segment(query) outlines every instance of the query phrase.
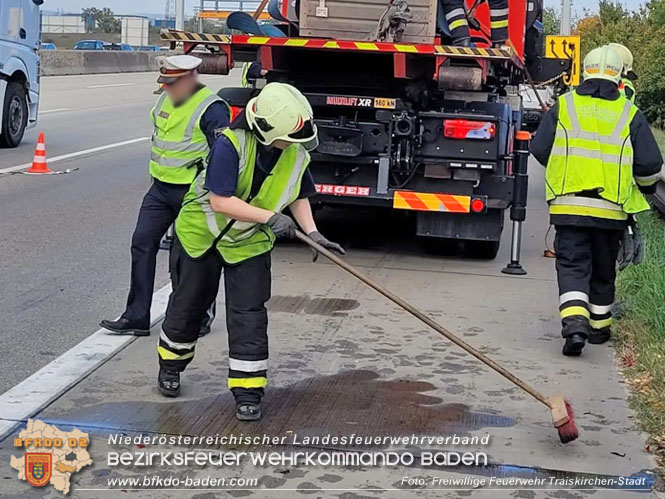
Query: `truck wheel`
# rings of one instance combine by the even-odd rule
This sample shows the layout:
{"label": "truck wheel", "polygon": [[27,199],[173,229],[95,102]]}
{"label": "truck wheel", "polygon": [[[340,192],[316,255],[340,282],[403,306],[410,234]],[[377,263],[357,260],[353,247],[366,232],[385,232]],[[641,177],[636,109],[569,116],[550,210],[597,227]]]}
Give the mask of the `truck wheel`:
{"label": "truck wheel", "polygon": [[18,146],[22,139],[28,122],[28,110],[25,87],[17,82],[9,82],[6,88],[3,112],[3,118],[1,126],[0,145],[5,147],[14,148]]}
{"label": "truck wheel", "polygon": [[500,241],[466,241],[466,251],[472,256],[476,258],[490,260],[494,259],[498,253],[500,245]]}

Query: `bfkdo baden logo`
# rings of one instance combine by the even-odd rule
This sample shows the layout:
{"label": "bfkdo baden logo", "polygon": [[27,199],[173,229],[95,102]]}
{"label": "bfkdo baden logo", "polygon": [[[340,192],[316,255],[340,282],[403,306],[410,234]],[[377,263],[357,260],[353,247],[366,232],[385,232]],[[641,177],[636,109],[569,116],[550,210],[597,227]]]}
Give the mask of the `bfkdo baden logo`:
{"label": "bfkdo baden logo", "polygon": [[29,419],[26,429],[20,432],[18,437],[14,438],[14,448],[26,450],[23,456],[12,456],[10,466],[18,471],[18,479],[27,481],[31,486],[42,487],[50,483],[55,489],[66,495],[70,490],[70,476],[93,463],[87,450],[89,439],[87,434],[77,429],[67,432],[61,430],[55,426],[46,424],[42,421]]}

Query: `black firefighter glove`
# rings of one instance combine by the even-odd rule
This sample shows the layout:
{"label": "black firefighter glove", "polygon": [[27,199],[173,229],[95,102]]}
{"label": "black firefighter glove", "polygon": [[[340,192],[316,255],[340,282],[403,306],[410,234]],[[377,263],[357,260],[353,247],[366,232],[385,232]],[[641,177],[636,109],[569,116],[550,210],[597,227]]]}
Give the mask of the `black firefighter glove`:
{"label": "black firefighter glove", "polygon": [[275,213],[267,222],[268,225],[277,238],[286,238],[291,239],[295,238],[297,227],[294,221],[290,217],[280,213]]}
{"label": "black firefighter glove", "polygon": [[617,259],[618,265],[618,269],[621,271],[625,269],[629,264],[639,265],[643,261],[645,253],[645,248],[643,238],[641,232],[633,220],[626,228],[623,235]]}
{"label": "black firefighter glove", "polygon": [[[341,255],[347,254],[340,244],[330,241],[318,231],[314,231],[310,233],[309,232],[308,237],[323,247],[330,250],[338,253]],[[312,262],[316,262],[318,258],[319,254],[314,248],[311,248],[312,252]]]}

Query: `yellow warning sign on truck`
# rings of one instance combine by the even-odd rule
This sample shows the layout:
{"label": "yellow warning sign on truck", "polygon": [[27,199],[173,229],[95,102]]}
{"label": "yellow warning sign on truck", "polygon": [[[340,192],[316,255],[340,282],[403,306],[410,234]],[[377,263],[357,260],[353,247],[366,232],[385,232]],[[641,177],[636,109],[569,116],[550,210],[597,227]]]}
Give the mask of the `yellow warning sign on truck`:
{"label": "yellow warning sign on truck", "polygon": [[580,60],[580,36],[570,36],[548,35],[545,42],[545,54],[546,58],[571,59],[571,70],[568,76],[564,78],[564,83],[574,86],[579,85],[581,69]]}

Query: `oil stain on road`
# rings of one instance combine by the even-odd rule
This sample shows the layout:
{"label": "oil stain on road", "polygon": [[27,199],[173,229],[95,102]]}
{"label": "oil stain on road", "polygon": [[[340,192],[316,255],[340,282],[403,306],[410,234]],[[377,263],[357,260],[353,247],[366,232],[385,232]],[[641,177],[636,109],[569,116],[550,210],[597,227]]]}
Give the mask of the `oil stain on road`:
{"label": "oil stain on road", "polygon": [[[283,435],[289,432],[311,435],[342,435],[353,433],[360,435],[444,435],[455,433],[462,435],[485,428],[514,426],[516,421],[504,415],[473,411],[463,404],[447,404],[443,399],[426,394],[436,388],[429,382],[382,378],[375,372],[367,370],[348,370],[333,375],[311,377],[289,386],[269,388],[264,401],[264,419],[250,426],[235,419],[235,406],[233,398],[229,392],[200,399],[157,402],[137,401],[98,404],[70,411],[58,418],[58,423],[112,431],[145,432],[192,435],[210,435],[239,434],[250,430],[255,434]],[[186,397],[187,378],[185,374],[183,380]]]}

